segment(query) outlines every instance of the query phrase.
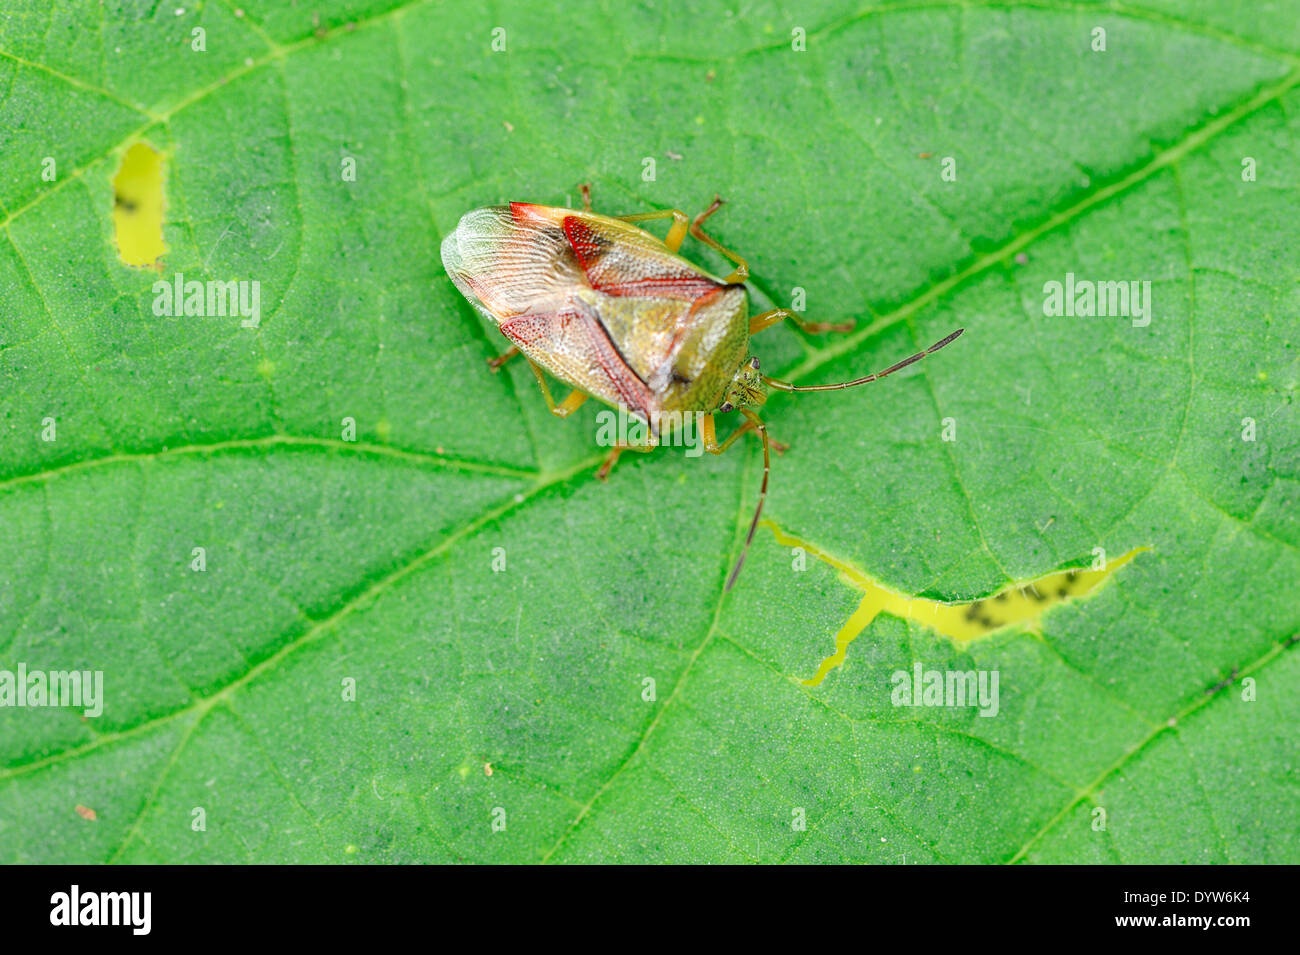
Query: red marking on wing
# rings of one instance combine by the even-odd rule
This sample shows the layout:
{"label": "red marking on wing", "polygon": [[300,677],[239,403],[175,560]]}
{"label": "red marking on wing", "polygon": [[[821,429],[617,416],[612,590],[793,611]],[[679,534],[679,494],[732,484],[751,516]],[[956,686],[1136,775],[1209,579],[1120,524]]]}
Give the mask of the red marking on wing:
{"label": "red marking on wing", "polygon": [[[597,265],[602,249],[602,243],[594,229],[587,223],[575,216],[566,216],[563,221],[564,232],[584,271],[590,272]],[[603,245],[608,245],[607,240]]]}
{"label": "red marking on wing", "polygon": [[713,281],[701,276],[691,276],[681,277],[669,275],[641,278],[613,284],[600,285],[598,290],[615,297],[647,296],[685,300],[695,300],[716,291],[718,287]]}
{"label": "red marking on wing", "polygon": [[561,317],[554,314],[526,314],[503,321],[499,328],[516,345],[525,348],[540,344],[553,337],[557,330],[553,326]]}
{"label": "red marking on wing", "polygon": [[509,205],[512,217],[516,222],[532,224],[545,224],[553,227],[561,225],[562,217],[555,213],[564,211],[555,208],[531,203],[511,202]]}
{"label": "red marking on wing", "polygon": [[685,266],[678,269],[665,267],[658,274],[638,275],[634,267],[645,260],[623,253],[616,238],[604,237],[586,221],[577,216],[569,215],[563,219],[563,229],[571,247],[592,288],[614,297],[646,296],[691,301],[715,291],[720,287],[717,282]]}

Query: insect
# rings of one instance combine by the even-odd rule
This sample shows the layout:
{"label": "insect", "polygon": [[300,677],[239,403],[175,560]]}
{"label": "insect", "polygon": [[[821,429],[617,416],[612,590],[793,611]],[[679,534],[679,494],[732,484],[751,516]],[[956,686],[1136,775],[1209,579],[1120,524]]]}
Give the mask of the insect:
{"label": "insect", "polygon": [[[493,370],[520,353],[528,362],[552,413],[566,418],[591,397],[625,410],[648,426],[646,443],[614,446],[596,474],[603,480],[624,450],[650,451],[683,414],[697,415],[706,451],[719,455],[746,432],[755,432],[763,444],[763,477],[758,499],[742,551],[726,582],[727,591],[734,585],[754,536],[766,497],[772,444],[765,424],[754,409],[765,404],[768,388],[789,392],[840,390],[878,380],[942,348],[962,334],[962,329],[880,372],[834,384],[796,385],[761,374],[759,358],[749,355],[749,337],[786,319],[810,334],[852,330],[853,323],[810,322],[789,309],[777,308],[750,317],[745,282],[750,272],[745,260],[706,234],[700,226],[723,205],[719,197],[693,221],[677,208],[613,217],[592,212],[589,187],[583,185],[583,210],[519,203],[475,209],[465,214],[442,242],[441,256],[449,277],[470,303],[513,343],[508,350],[488,363]],[[736,265],[727,277],[720,279],[677,254],[688,233]],[[737,411],[746,419],[719,444],[714,416]],[[672,218],[672,223],[663,241],[638,227],[637,223]],[[573,387],[564,401],[555,402],[544,372]]]}

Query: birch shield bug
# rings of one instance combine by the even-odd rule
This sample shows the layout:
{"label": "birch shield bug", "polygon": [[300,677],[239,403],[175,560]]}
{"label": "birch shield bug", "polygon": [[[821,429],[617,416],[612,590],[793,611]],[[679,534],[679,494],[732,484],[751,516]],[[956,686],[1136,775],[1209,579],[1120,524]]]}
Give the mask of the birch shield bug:
{"label": "birch shield bug", "polygon": [[[550,410],[560,418],[571,414],[590,397],[622,409],[647,425],[647,442],[614,446],[596,475],[603,480],[624,450],[651,451],[660,441],[662,424],[698,414],[706,451],[719,455],[746,432],[755,432],[763,444],[763,475],[757,504],[740,554],[725,586],[733,587],[758,526],[767,492],[771,445],[766,425],[755,410],[765,404],[768,388],[789,392],[839,390],[879,380],[942,348],[963,333],[960,328],[928,348],[875,373],[849,381],[817,385],[796,385],[761,374],[759,358],[749,355],[749,337],[786,319],[810,334],[852,330],[853,323],[810,322],[784,307],[750,316],[745,282],[750,272],[745,260],[706,234],[700,226],[723,204],[720,197],[692,221],[677,208],[615,217],[592,212],[588,186],[582,186],[583,211],[516,202],[467,212],[440,245],[444,267],[457,288],[513,345],[488,364],[494,370],[520,353],[528,362]],[[720,279],[677,254],[688,233],[736,265],[727,277]],[[719,444],[714,416],[737,411],[746,419]],[[642,230],[637,223],[672,218],[665,240]],[[553,400],[545,372],[574,389],[562,402]]]}

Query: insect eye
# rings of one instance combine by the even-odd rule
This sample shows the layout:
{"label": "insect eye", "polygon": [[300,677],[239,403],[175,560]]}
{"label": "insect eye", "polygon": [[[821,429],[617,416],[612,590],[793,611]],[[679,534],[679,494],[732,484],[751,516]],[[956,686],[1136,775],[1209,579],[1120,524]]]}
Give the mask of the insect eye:
{"label": "insect eye", "polygon": [[758,357],[754,356],[751,360],[751,366],[754,370],[758,370],[760,366]]}
{"label": "insect eye", "polygon": [[733,411],[734,409],[733,405],[729,402],[724,402],[718,409],[720,413],[727,413]]}

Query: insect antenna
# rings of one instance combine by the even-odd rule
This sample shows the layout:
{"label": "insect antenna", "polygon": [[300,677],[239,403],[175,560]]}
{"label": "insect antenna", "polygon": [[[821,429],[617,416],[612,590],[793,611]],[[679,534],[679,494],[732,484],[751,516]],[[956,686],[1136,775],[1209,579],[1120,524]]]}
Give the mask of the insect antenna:
{"label": "insect antenna", "polygon": [[764,504],[767,491],[770,466],[769,439],[765,424],[757,415],[743,407],[742,412],[757,429],[762,442],[763,452],[763,474],[759,497],[742,550],[736,563],[728,578],[724,592],[730,591],[734,585],[743,565],[757,528]]}
{"label": "insect antenna", "polygon": [[960,328],[925,350],[916,353],[882,371],[849,381],[831,384],[799,386],[786,382],[764,376],[762,380],[771,387],[785,392],[802,392],[839,390],[879,380],[937,351],[955,340],[964,332],[964,328]]}

